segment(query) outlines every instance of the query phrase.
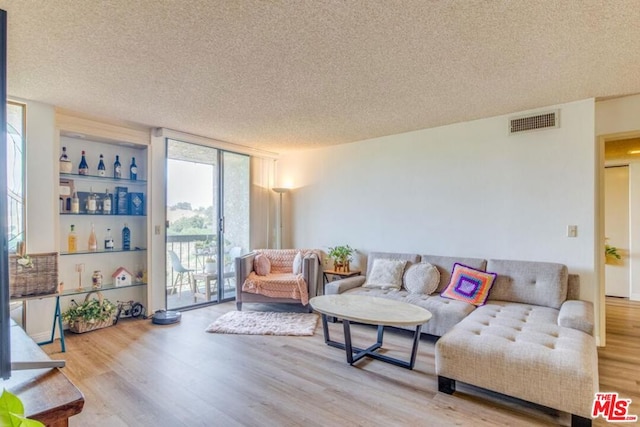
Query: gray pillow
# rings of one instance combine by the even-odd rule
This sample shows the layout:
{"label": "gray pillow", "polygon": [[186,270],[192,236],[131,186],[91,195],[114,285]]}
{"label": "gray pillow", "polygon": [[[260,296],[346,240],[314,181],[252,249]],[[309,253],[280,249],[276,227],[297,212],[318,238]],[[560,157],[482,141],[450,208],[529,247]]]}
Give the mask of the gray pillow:
{"label": "gray pillow", "polygon": [[400,289],[402,285],[402,280],[406,261],[402,260],[395,260],[378,258],[374,260],[374,263],[363,287],[389,289]]}
{"label": "gray pillow", "polygon": [[440,278],[440,273],[436,267],[429,263],[419,263],[413,265],[408,268],[404,275],[404,286],[411,294],[431,294],[437,289]]}

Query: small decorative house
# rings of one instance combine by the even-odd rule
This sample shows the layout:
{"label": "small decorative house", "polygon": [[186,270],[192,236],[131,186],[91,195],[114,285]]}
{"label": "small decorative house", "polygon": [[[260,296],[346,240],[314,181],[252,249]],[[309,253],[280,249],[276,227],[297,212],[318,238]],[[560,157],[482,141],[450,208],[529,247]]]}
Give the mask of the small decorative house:
{"label": "small decorative house", "polygon": [[129,286],[132,284],[132,280],[133,274],[123,267],[120,267],[111,275],[114,280],[114,284],[116,287],[123,286]]}

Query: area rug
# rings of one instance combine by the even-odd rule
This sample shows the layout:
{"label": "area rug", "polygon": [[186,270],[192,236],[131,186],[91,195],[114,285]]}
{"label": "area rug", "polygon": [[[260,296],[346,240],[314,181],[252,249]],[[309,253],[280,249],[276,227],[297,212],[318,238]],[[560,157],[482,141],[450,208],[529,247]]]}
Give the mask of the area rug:
{"label": "area rug", "polygon": [[318,315],[313,313],[293,313],[271,312],[232,311],[223,315],[207,327],[205,331],[213,333],[267,335],[309,336],[314,334],[318,319]]}

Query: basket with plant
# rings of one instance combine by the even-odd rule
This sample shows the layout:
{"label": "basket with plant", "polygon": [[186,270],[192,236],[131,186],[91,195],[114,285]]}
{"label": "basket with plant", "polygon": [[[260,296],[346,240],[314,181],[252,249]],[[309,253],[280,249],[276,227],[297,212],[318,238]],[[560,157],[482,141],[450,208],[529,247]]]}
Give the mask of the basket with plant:
{"label": "basket with plant", "polygon": [[[62,315],[63,320],[69,324],[70,331],[77,333],[82,333],[114,325],[115,315],[117,311],[117,306],[103,297],[102,293],[98,291],[92,291],[86,295],[83,303],[79,304],[74,300],[72,300],[69,307]],[[97,298],[90,298],[93,293],[97,293]]]}

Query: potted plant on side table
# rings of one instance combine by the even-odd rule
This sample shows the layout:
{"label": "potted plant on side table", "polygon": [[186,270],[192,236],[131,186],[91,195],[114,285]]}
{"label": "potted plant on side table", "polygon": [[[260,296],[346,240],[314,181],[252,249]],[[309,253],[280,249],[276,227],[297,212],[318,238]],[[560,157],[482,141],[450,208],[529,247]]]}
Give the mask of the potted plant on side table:
{"label": "potted plant on side table", "polygon": [[354,251],[349,245],[343,245],[329,248],[328,256],[333,259],[334,267],[335,272],[350,272],[350,265],[351,257]]}

